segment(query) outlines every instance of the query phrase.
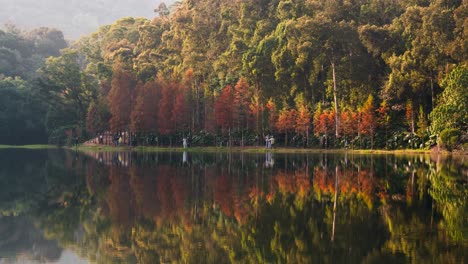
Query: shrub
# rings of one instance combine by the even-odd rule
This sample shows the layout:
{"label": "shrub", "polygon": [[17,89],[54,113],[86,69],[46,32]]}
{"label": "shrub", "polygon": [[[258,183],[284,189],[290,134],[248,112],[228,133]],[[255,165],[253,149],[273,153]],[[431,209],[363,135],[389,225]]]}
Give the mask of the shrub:
{"label": "shrub", "polygon": [[461,133],[458,129],[448,128],[442,131],[439,137],[439,142],[441,146],[449,150],[451,150],[456,146],[459,141],[461,134]]}

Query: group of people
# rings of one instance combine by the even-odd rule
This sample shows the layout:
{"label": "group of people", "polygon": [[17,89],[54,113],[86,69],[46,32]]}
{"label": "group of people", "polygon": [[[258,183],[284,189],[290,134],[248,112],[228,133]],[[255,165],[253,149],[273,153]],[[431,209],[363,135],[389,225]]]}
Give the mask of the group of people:
{"label": "group of people", "polygon": [[266,147],[267,149],[271,149],[273,145],[275,142],[275,140],[273,136],[268,135],[265,137],[265,141]]}
{"label": "group of people", "polygon": [[115,133],[113,139],[113,143],[115,146],[119,146],[123,144],[123,139],[122,135],[116,134]]}

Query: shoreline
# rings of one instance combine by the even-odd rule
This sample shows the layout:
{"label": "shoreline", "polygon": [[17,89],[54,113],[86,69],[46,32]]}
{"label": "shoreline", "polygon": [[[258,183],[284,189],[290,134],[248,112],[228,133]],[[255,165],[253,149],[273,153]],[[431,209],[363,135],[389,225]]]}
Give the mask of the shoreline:
{"label": "shoreline", "polygon": [[232,152],[255,153],[266,153],[268,152],[290,154],[319,154],[323,153],[340,154],[344,153],[361,154],[373,154],[386,155],[391,154],[395,155],[416,154],[423,154],[428,155],[433,154],[452,155],[463,156],[468,154],[463,152],[436,151],[424,149],[401,149],[395,150],[373,149],[330,149],[308,148],[280,147],[276,147],[272,149],[267,149],[263,146],[231,147],[216,147],[212,146],[202,147],[191,147],[187,148],[179,147],[166,147],[144,146],[131,147],[129,146],[120,146],[118,147],[106,145],[80,145],[76,147],[60,147],[53,145],[0,145],[0,149],[62,149],[77,150],[83,152],[93,151],[116,152],[126,151],[145,152],[213,152]]}

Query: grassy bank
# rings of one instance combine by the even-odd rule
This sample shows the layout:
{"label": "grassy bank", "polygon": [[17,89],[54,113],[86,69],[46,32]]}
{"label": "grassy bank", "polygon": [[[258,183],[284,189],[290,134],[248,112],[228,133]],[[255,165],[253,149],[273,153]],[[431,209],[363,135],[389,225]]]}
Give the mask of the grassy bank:
{"label": "grassy bank", "polygon": [[279,147],[271,149],[267,149],[263,147],[211,147],[193,147],[185,149],[184,148],[158,147],[139,146],[137,147],[119,146],[121,147],[107,146],[82,146],[77,147],[78,150],[86,152],[87,151],[96,151],[113,152],[126,151],[149,152],[185,152],[183,151],[192,152],[233,152],[256,153],[264,153],[268,152],[281,153],[292,153],[290,154],[299,153],[346,153],[344,152],[359,154],[430,154],[431,150],[416,150],[412,149],[404,150],[360,150],[330,149],[300,148],[293,148]]}
{"label": "grassy bank", "polygon": [[0,145],[0,149],[51,149],[58,148],[57,146],[53,145]]}
{"label": "grassy bank", "polygon": [[[291,154],[298,153],[347,153],[345,152],[356,154],[395,154],[399,155],[406,154],[430,154],[431,150],[410,149],[400,150],[371,150],[365,149],[361,150],[355,149],[326,149],[308,148],[278,147],[271,149],[267,149],[262,146],[256,147],[251,146],[247,147],[216,147],[212,146],[202,147],[193,147],[185,149],[181,147],[164,147],[142,146],[135,147],[121,146],[117,147],[113,146],[92,145],[92,146],[79,145],[78,147],[65,147],[65,148],[87,152],[118,152],[125,151],[148,152],[201,152],[233,152],[256,153],[265,153],[267,152]],[[0,145],[0,149],[54,149],[59,147],[53,145]],[[467,154],[458,152],[452,154],[461,155],[465,155]],[[440,154],[450,154],[452,153],[444,151]]]}

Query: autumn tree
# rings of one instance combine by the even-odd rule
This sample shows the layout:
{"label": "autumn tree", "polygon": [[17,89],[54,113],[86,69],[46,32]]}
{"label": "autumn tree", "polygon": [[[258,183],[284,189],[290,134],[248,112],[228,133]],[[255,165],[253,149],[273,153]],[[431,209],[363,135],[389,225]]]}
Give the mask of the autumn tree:
{"label": "autumn tree", "polygon": [[189,104],[187,97],[188,97],[188,92],[185,86],[179,84],[176,87],[176,95],[173,109],[172,110],[172,114],[171,118],[174,128],[176,132],[188,132],[190,125],[190,116],[191,118]]}
{"label": "autumn tree", "polygon": [[249,106],[250,113],[253,117],[255,122],[255,132],[259,134],[261,134],[261,130],[263,130],[263,127],[261,127],[262,116],[264,111],[264,107],[261,101],[260,97],[258,93],[255,93],[251,98]]}
{"label": "autumn tree", "polygon": [[357,134],[358,128],[358,113],[349,109],[343,109],[341,113],[340,114],[340,120],[341,124],[340,129],[342,135],[346,137],[348,137],[348,136],[352,138]]}
{"label": "autumn tree", "polygon": [[230,85],[226,85],[221,91],[221,93],[216,100],[215,105],[215,116],[216,124],[223,130],[227,130],[233,128],[235,122],[234,117],[234,111],[233,106],[235,98],[234,97],[234,88]]}
{"label": "autumn tree", "polygon": [[372,95],[369,95],[368,99],[366,101],[360,110],[361,120],[359,127],[360,134],[369,136],[371,143],[371,149],[373,148],[374,142],[374,137],[375,131],[377,124],[377,120],[375,115],[374,100]]}
{"label": "autumn tree", "polygon": [[274,131],[276,127],[276,123],[278,116],[278,111],[275,103],[272,97],[267,101],[266,105],[267,113],[267,127],[268,127],[270,131]]}
{"label": "autumn tree", "polygon": [[237,83],[234,88],[234,101],[233,107],[235,118],[235,124],[238,130],[241,130],[241,128],[249,128],[252,119],[250,113],[249,108],[253,94],[252,93],[251,88],[246,78],[242,77]]}
{"label": "autumn tree", "polygon": [[136,132],[145,133],[153,133],[157,132],[157,105],[159,97],[158,92],[160,86],[157,81],[152,81],[145,84],[139,83],[138,84],[135,89],[137,94],[134,107],[131,114],[131,127],[132,131]]}
{"label": "autumn tree", "polygon": [[281,132],[285,134],[285,147],[288,143],[288,134],[292,132],[294,132],[296,121],[297,115],[297,111],[294,109],[290,109],[286,107],[284,107],[280,112],[278,119],[276,123],[276,126],[279,132]]}
{"label": "autumn tree", "polygon": [[114,72],[111,84],[111,89],[108,95],[108,102],[110,113],[111,113],[110,126],[111,131],[115,132],[124,131],[129,128],[130,124],[130,117],[133,107],[135,79],[132,73],[127,70],[123,69],[120,64],[116,64],[113,70]]}
{"label": "autumn tree", "polygon": [[161,96],[159,102],[157,112],[158,110],[158,126],[159,132],[163,135],[168,135],[172,133],[174,128],[174,124],[172,118],[172,113],[175,102],[176,92],[176,84],[171,81],[164,80],[160,80],[161,84]]}
{"label": "autumn tree", "polygon": [[406,104],[405,116],[405,120],[408,125],[411,132],[413,135],[415,132],[415,124],[414,109],[413,104],[411,100],[408,100]]}
{"label": "autumn tree", "polygon": [[388,105],[386,100],[385,100],[381,102],[380,106],[377,110],[378,114],[378,123],[380,126],[381,127],[385,129],[385,147],[388,148],[387,142],[388,140],[388,130],[391,118],[390,113],[390,109]]}
{"label": "autumn tree", "polygon": [[298,109],[297,112],[295,123],[295,132],[303,137],[306,146],[308,141],[309,133],[311,122],[312,115],[310,111],[308,106],[306,104],[304,99],[302,95],[299,95],[296,99],[296,104]]}

